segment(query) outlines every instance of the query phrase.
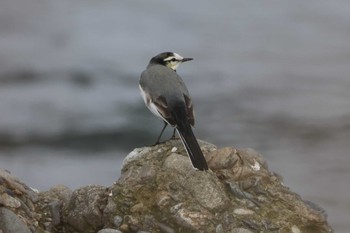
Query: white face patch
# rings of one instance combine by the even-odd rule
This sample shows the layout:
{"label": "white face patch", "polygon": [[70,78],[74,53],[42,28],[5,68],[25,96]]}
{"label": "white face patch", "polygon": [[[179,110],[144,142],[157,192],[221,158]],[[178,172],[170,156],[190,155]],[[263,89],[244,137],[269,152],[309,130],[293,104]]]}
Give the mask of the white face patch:
{"label": "white face patch", "polygon": [[176,70],[178,66],[182,63],[183,57],[176,53],[173,53],[173,56],[170,56],[164,59],[165,62],[166,60],[166,65],[170,68],[174,70]]}
{"label": "white face patch", "polygon": [[174,59],[178,61],[182,61],[183,59],[183,57],[176,53],[173,53],[173,56],[170,56],[164,59],[164,61],[172,61],[170,60]]}

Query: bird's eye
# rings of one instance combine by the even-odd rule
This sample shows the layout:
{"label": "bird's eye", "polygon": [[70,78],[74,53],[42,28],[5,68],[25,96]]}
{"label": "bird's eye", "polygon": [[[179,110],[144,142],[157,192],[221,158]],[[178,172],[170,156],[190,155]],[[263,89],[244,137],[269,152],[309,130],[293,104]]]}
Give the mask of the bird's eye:
{"label": "bird's eye", "polygon": [[171,61],[174,62],[176,61],[176,58],[172,58]]}

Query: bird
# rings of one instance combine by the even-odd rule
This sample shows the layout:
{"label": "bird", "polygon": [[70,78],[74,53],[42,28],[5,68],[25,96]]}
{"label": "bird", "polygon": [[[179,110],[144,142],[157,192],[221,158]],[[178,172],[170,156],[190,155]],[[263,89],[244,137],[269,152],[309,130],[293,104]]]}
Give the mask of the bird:
{"label": "bird", "polygon": [[191,161],[194,168],[203,171],[208,170],[208,166],[204,156],[196,138],[192,130],[195,122],[194,115],[193,104],[187,88],[182,78],[178,75],[176,71],[179,65],[185,62],[193,60],[193,58],[185,58],[174,52],[163,52],[151,58],[146,68],[141,74],[139,82],[139,88],[145,104],[152,113],[164,121],[164,126],[156,142],[157,145],[167,125],[174,127],[173,138],[176,129]]}

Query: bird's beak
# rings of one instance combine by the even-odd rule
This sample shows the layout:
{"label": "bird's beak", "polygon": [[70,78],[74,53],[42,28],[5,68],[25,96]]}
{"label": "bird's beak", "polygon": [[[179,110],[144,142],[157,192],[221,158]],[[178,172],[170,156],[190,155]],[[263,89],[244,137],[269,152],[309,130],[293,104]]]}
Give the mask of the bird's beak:
{"label": "bird's beak", "polygon": [[184,62],[193,60],[193,58],[183,58],[181,62]]}

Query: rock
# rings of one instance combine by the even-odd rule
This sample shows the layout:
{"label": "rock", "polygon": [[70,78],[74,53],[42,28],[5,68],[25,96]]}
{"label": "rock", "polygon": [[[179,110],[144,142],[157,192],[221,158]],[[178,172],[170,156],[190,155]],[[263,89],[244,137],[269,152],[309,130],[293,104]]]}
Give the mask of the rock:
{"label": "rock", "polygon": [[15,198],[13,197],[12,197],[6,193],[2,193],[4,194],[1,194],[0,199],[0,205],[2,205],[6,207],[15,208],[19,208],[21,206],[21,202]]}
{"label": "rock", "polygon": [[31,233],[29,229],[25,223],[13,212],[10,210],[3,207],[0,207],[0,230],[1,230],[5,233]]}
{"label": "rock", "polygon": [[[280,176],[270,171],[263,157],[257,152],[251,149],[237,149],[230,147],[218,149],[213,145],[200,140],[200,144],[209,166],[210,171],[198,171],[193,168],[180,140],[171,140],[155,146],[135,149],[124,159],[121,178],[109,187],[94,185],[82,187],[73,192],[64,186],[57,186],[45,192],[36,193],[6,171],[0,171],[0,184],[1,226],[19,227],[18,232],[28,232],[53,233],[87,233],[91,232],[106,233],[144,233],[148,232],[159,233],[213,232],[218,233],[289,232],[327,233],[333,232],[327,221],[327,216],[324,210],[313,203],[303,199],[284,185]],[[9,233],[0,228],[3,232]]]}
{"label": "rock", "polygon": [[121,231],[113,229],[107,228],[105,229],[100,230],[96,233],[123,233]]}
{"label": "rock", "polygon": [[239,215],[250,215],[256,213],[253,211],[248,209],[238,208],[236,209],[234,209],[233,213]]}
{"label": "rock", "polygon": [[113,225],[118,228],[121,224],[123,220],[122,217],[117,215],[117,217],[116,215],[113,219]]}
{"label": "rock", "polygon": [[61,208],[62,202],[60,201],[54,201],[50,203],[49,202],[49,206],[52,220],[52,224],[55,226],[59,225],[61,222]]}
{"label": "rock", "polygon": [[243,228],[235,228],[231,230],[230,233],[253,233],[253,232],[247,229]]}
{"label": "rock", "polygon": [[65,203],[68,203],[71,198],[72,194],[72,191],[67,187],[63,185],[56,185],[47,192],[47,193],[50,197],[47,198],[52,199],[63,201],[61,202]]}
{"label": "rock", "polygon": [[68,188],[62,185],[57,185],[49,190],[39,193],[39,200],[36,204],[36,208],[40,211],[41,216],[40,221],[44,227],[43,228],[47,231],[51,232],[55,232],[55,230],[60,228],[62,221],[62,208],[68,205],[72,194],[72,191]]}
{"label": "rock", "polygon": [[5,233],[9,232],[13,232],[14,229],[20,232],[25,232],[30,229],[34,228],[38,225],[38,221],[40,214],[35,212],[35,204],[38,200],[38,194],[14,176],[9,172],[5,170],[0,170],[0,206],[2,209],[2,216],[0,217],[0,221],[2,221],[0,225],[2,227],[6,227],[7,231],[3,230]]}
{"label": "rock", "polygon": [[98,229],[103,227],[102,218],[102,210],[104,209],[106,200],[105,201],[106,196],[105,192],[106,188],[101,186],[95,185],[91,185],[80,188],[74,191],[72,195],[69,204],[63,209],[67,214],[63,216],[63,221],[71,227],[76,230],[80,232],[96,232]]}
{"label": "rock", "polygon": [[[197,201],[199,205],[203,206],[203,207],[213,211],[221,209],[229,203],[229,198],[225,194],[224,190],[225,188],[222,184],[218,179],[213,179],[213,173],[209,171],[210,172],[199,172],[193,168],[191,163],[187,157],[178,154],[172,153],[165,160],[164,164],[165,172],[157,173],[158,176],[168,177],[170,179],[167,180],[168,184],[163,185],[172,185],[173,188],[178,190],[173,190],[174,195],[180,190],[187,190],[190,194],[193,199]],[[170,177],[168,176],[174,173],[172,171],[177,175]],[[205,180],[208,182],[201,182]]]}
{"label": "rock", "polygon": [[[315,232],[332,232],[325,219],[323,214],[314,209],[307,206],[301,198],[283,185],[280,178],[268,170],[267,164],[261,155],[252,149],[241,149],[229,148],[217,149],[210,144],[202,143],[202,148],[205,154],[209,166],[212,171],[202,172],[194,170],[183,148],[178,140],[174,140],[152,147],[148,147],[144,149],[136,149],[125,158],[121,177],[116,186],[111,187],[115,196],[116,206],[123,207],[116,210],[120,216],[127,214],[130,223],[124,222],[123,229],[130,229],[129,223],[133,225],[133,229],[141,229],[153,232],[161,232],[156,223],[166,224],[172,226],[170,229],[180,229],[184,232],[248,232],[276,230],[289,232],[295,224],[300,229],[310,229],[309,225],[317,226]],[[151,211],[152,218],[147,222],[144,216],[148,215]],[[283,212],[283,216],[278,215],[279,210]],[[241,224],[247,227],[242,229]]]}

